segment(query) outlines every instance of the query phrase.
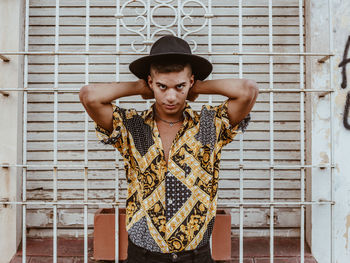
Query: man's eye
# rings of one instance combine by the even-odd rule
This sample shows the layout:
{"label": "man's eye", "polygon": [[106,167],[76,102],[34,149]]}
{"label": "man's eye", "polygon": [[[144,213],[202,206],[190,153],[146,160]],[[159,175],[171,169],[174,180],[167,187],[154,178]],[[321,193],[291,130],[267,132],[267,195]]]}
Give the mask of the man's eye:
{"label": "man's eye", "polygon": [[178,85],[177,87],[178,89],[182,89],[184,87],[183,83],[182,85]]}
{"label": "man's eye", "polygon": [[165,89],[167,87],[164,85],[159,85],[160,90],[161,89]]}

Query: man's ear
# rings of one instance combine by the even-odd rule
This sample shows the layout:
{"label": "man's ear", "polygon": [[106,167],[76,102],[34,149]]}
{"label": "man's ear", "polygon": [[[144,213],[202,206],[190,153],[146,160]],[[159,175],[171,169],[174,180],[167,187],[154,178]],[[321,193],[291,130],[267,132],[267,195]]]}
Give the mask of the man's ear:
{"label": "man's ear", "polygon": [[191,89],[194,85],[194,75],[192,74],[190,78],[190,87]]}
{"label": "man's ear", "polygon": [[147,83],[148,81],[148,85],[153,91],[153,89],[152,85],[151,85],[153,81],[151,75],[148,75],[147,81],[148,79]]}

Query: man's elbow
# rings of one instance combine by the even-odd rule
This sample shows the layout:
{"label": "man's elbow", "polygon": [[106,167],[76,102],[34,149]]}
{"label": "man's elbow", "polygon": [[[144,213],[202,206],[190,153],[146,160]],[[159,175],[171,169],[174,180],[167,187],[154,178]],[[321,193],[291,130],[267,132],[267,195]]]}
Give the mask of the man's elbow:
{"label": "man's elbow", "polygon": [[244,84],[244,96],[245,100],[251,102],[253,100],[255,100],[259,92],[258,86],[256,82],[254,80],[246,79],[245,83]]}
{"label": "man's elbow", "polygon": [[93,97],[92,93],[91,86],[88,85],[84,85],[80,90],[79,94],[79,98],[82,104],[85,105],[93,103]]}

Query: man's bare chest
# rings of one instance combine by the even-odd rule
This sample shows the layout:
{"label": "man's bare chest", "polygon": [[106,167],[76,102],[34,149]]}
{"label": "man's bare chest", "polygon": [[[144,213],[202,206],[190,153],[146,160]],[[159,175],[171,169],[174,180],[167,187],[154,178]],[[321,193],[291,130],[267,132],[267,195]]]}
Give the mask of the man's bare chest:
{"label": "man's bare chest", "polygon": [[177,124],[171,127],[170,126],[169,124],[164,124],[159,122],[157,125],[162,144],[163,149],[164,151],[166,163],[168,163],[168,159],[170,150],[173,142],[182,124],[180,123]]}

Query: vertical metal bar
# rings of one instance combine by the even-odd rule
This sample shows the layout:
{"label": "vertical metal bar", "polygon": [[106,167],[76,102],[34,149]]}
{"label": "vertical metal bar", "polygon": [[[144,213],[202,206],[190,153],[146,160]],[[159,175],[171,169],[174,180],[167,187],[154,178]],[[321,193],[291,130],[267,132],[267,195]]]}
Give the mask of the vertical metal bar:
{"label": "vertical metal bar", "polygon": [[[274,121],[273,117],[274,109],[274,97],[273,92],[270,92],[270,98],[269,102],[270,108],[270,123],[269,121],[270,127],[270,202],[274,202],[274,167],[273,169],[274,163]],[[274,207],[272,204],[270,207],[270,263],[274,263]],[[268,6],[269,28],[269,52],[273,52],[273,43],[272,8],[272,0],[269,0]],[[269,55],[269,81],[270,89],[273,89],[273,56]]]}
{"label": "vertical metal bar", "polygon": [[[208,59],[211,63],[212,61],[212,56],[211,58],[212,48],[212,23],[211,18],[205,18],[208,19],[208,51],[209,55]],[[212,0],[208,0],[208,13],[211,14],[212,12]],[[208,103],[210,104],[208,105],[212,105],[212,95],[210,94],[208,99],[209,99]],[[210,74],[208,79],[211,80],[212,78],[212,74]]]}
{"label": "vertical metal bar", "polygon": [[[300,91],[300,165],[303,166],[305,165],[305,147],[304,128],[305,130],[304,123],[304,105],[305,93]],[[300,213],[300,263],[304,263],[304,241],[305,231],[304,227],[305,219],[305,205],[301,205]],[[304,53],[304,42],[303,38],[304,36],[303,31],[304,33],[303,26],[303,0],[299,0],[299,51]],[[299,73],[300,90],[304,90],[304,57],[300,55],[299,60],[299,64],[300,68]],[[300,171],[301,189],[300,188],[301,194],[301,202],[305,202],[305,169],[302,167]]]}
{"label": "vertical metal bar", "polygon": [[[117,204],[115,207],[114,205],[115,213],[115,262],[119,262],[119,207]],[[119,153],[117,149],[115,149],[116,160],[115,177],[115,202],[118,203],[119,201]],[[119,54],[120,48],[120,16],[117,17],[119,17],[116,21],[116,50],[117,54]],[[116,82],[120,82],[120,55],[116,55],[116,71],[115,78]],[[116,0],[116,13],[120,15],[120,0]],[[119,100],[118,98],[116,103],[119,107]]]}
{"label": "vertical metal bar", "polygon": [[181,38],[181,0],[178,0],[177,3],[177,37]]}
{"label": "vertical metal bar", "polygon": [[[244,234],[243,230],[244,222],[244,207],[240,204],[239,211],[239,263],[243,263],[243,256]],[[239,174],[240,178],[239,179],[240,203],[243,203],[243,199],[244,197],[243,192],[244,188],[243,167],[243,134],[241,133],[239,137],[240,143],[240,147]],[[239,24],[238,30],[239,28],[239,53],[243,52],[243,32],[242,9],[242,0],[239,0],[239,6],[238,10],[239,12],[238,16]],[[239,78],[241,79],[243,76],[243,60],[242,55],[239,55]]]}
{"label": "vertical metal bar", "polygon": [[[28,85],[28,55],[24,55],[24,81],[23,85],[24,90],[23,99],[23,151],[22,155],[23,159],[22,182],[22,200],[23,204],[22,207],[22,263],[26,263],[26,209],[26,189],[27,169],[26,164],[27,166],[27,111],[28,91],[27,93]],[[29,33],[29,0],[25,0],[25,41],[24,46],[25,52],[28,52],[28,48],[29,42],[28,43]]]}
{"label": "vertical metal bar", "polygon": [[[53,155],[54,153],[53,160],[54,169],[53,174],[53,198],[54,202],[57,202],[57,144],[57,134],[58,112],[58,59],[58,55],[55,55],[54,58],[54,122]],[[55,203],[53,206],[53,262],[56,263],[57,261],[57,206]],[[59,48],[59,0],[56,0],[55,15],[55,52],[58,52]]]}
{"label": "vertical metal bar", "polygon": [[[205,18],[208,19],[208,51],[209,55],[208,59],[212,64],[212,59],[211,55],[212,51],[212,23],[211,18]],[[212,12],[212,1],[210,0],[208,0],[208,13],[211,14]],[[211,105],[212,105],[212,97],[211,93],[208,97],[208,104]],[[212,235],[209,240],[210,244],[211,254],[212,252]],[[212,73],[211,73],[208,78],[210,81],[212,78]]]}
{"label": "vertical metal bar", "polygon": [[[87,203],[88,201],[88,130],[89,120],[87,112],[85,112],[85,122],[84,126],[85,130],[84,145],[84,202]],[[84,203],[84,263],[88,263],[88,206]],[[86,23],[85,30],[86,28],[85,37],[85,51],[89,53],[89,47],[90,15],[90,4],[89,0],[86,0]],[[85,85],[89,85],[89,57],[87,54],[85,57]]]}
{"label": "vertical metal bar", "polygon": [[[330,108],[330,164],[331,164],[330,168],[331,194],[331,202],[334,198],[334,186],[333,177],[335,167],[334,162],[334,122],[335,118],[334,113],[334,92],[330,92],[330,104],[329,102]],[[334,52],[333,41],[333,20],[332,11],[333,7],[332,5],[332,1],[328,0],[329,20],[329,52]],[[334,206],[332,205],[330,206],[331,212],[330,228],[331,232],[331,262],[335,262],[335,250],[334,243],[335,235],[334,237],[335,232],[334,227]],[[335,57],[331,56],[329,61],[330,83],[330,90],[334,90],[333,80],[334,78],[333,65]]]}
{"label": "vertical metal bar", "polygon": [[[151,1],[147,1],[147,43],[149,43],[151,36],[151,27],[150,29],[151,25]],[[149,100],[146,100],[146,107],[149,108],[150,106],[150,104]],[[147,45],[147,53],[149,53],[150,49],[150,47],[151,46]]]}

